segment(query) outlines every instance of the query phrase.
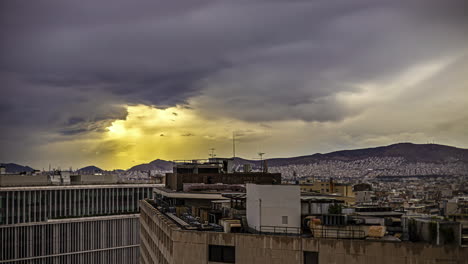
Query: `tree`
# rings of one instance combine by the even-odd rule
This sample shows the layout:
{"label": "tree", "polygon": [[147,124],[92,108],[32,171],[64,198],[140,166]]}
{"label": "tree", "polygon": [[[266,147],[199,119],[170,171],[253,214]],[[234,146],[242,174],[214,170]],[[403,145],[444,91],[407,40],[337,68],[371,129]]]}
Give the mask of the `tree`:
{"label": "tree", "polygon": [[336,203],[331,205],[330,206],[328,210],[328,213],[331,214],[341,214],[342,210],[342,205],[340,204]]}

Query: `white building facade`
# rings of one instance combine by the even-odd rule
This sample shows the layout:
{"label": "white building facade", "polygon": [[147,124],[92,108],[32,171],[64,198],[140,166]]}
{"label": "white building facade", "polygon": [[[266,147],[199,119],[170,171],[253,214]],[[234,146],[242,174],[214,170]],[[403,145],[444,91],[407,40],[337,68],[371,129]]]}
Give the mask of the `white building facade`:
{"label": "white building facade", "polygon": [[301,212],[300,189],[298,185],[268,185],[246,184],[247,194],[247,221],[250,228],[260,232],[273,233],[299,233],[301,225]]}

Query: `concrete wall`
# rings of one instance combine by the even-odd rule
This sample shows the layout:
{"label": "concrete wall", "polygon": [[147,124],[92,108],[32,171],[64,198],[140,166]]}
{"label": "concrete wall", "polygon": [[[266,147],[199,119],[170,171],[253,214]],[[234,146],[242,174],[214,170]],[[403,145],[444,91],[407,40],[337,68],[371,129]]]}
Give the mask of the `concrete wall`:
{"label": "concrete wall", "polygon": [[109,174],[105,174],[101,175],[75,175],[71,176],[71,183],[74,184],[112,184],[117,183],[118,179],[117,175]]}
{"label": "concrete wall", "polygon": [[418,234],[417,240],[435,244],[439,245],[450,244],[461,245],[462,236],[461,233],[461,223],[457,222],[440,221],[414,218],[408,221],[414,221],[413,225],[408,228],[410,233],[414,227],[415,228],[414,232]]}
{"label": "concrete wall", "polygon": [[355,193],[356,201],[358,203],[362,203],[371,202],[372,200],[371,198],[374,193],[373,191],[359,191]]}
{"label": "concrete wall", "polygon": [[[246,184],[247,194],[247,220],[249,227],[261,231],[265,231],[270,232],[267,230],[260,230],[260,226],[289,227],[291,232],[297,232],[298,228],[300,228],[301,216],[300,190],[298,185],[266,185]],[[287,217],[287,223],[283,224],[283,217]]]}
{"label": "concrete wall", "polygon": [[46,185],[49,183],[47,175],[30,175],[10,174],[2,174],[4,175],[0,175],[0,186],[4,187],[9,186],[27,186],[42,185]]}
{"label": "concrete wall", "polygon": [[232,233],[223,233],[182,230],[153,207],[143,200],[141,206],[141,228],[142,232],[141,251],[141,263],[185,263],[198,264],[215,263],[208,261],[208,245],[223,245],[235,247],[236,263],[275,264],[289,263],[294,264],[304,264],[304,251],[318,252],[319,264],[393,264],[397,263],[412,264],[421,264],[448,263],[459,264],[468,263],[468,248],[456,247],[443,247],[422,243],[406,243],[376,242],[361,240],[317,239],[294,236],[279,236]]}

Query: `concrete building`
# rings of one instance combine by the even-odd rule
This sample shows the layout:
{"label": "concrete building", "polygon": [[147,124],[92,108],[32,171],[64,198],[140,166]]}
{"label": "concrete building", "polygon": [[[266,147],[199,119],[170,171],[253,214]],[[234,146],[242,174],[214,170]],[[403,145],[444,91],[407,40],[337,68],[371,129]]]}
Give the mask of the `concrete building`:
{"label": "concrete building", "polygon": [[155,263],[175,264],[180,263],[202,264],[209,263],[256,263],[263,264],[278,263],[317,264],[334,263],[338,264],[353,263],[380,263],[384,264],[405,263],[465,263],[468,258],[468,249],[461,247],[436,246],[422,243],[398,243],[375,241],[314,238],[295,235],[290,236],[240,233],[226,233],[218,232],[185,230],[165,214],[146,201],[140,201],[141,210],[140,221],[141,254],[140,263],[146,264]]}
{"label": "concrete building", "polygon": [[335,204],[343,205],[344,201],[338,198],[332,198],[320,196],[301,196],[301,215],[306,216],[313,215],[317,215],[328,214],[329,212],[330,206],[337,205]]}
{"label": "concrete building", "polygon": [[301,225],[301,199],[299,186],[295,185],[268,185],[246,184],[247,194],[247,221],[250,228],[258,231],[265,232],[300,233]]}
{"label": "concrete building", "polygon": [[323,194],[338,194],[342,196],[350,197],[354,197],[353,187],[351,185],[347,184],[337,183],[332,180],[328,181],[313,181],[307,180],[300,183],[300,187],[302,192],[313,192]]}
{"label": "concrete building", "polygon": [[357,191],[356,194],[356,203],[371,203],[375,197],[374,192],[372,191]]}
{"label": "concrete building", "polygon": [[403,217],[402,219],[404,230],[404,234],[409,236],[409,240],[414,241],[423,241],[438,245],[450,244],[457,245],[462,245],[462,226],[460,222],[447,221],[442,219],[423,217]]}
{"label": "concrete building", "polygon": [[69,171],[54,171],[49,173],[27,174],[0,174],[0,187],[27,186],[37,186],[60,185],[71,185],[94,184],[114,184],[118,183],[118,178],[116,174],[96,174],[92,175],[84,174],[73,174]]}
{"label": "concrete building", "polygon": [[167,173],[165,183],[166,188],[176,191],[182,191],[184,188],[183,184],[192,184],[196,183],[211,184],[221,183],[226,184],[243,184],[247,183],[268,184],[281,184],[281,173],[249,172],[240,172],[232,173],[229,159],[209,159],[208,161],[204,160],[183,161],[175,162],[173,173]]}
{"label": "concrete building", "polygon": [[139,200],[153,198],[152,189],[161,185],[153,184],[113,184],[111,185],[85,185],[6,187],[0,188],[0,236],[2,244],[0,259],[0,263],[137,263],[139,258],[139,226],[138,222]]}
{"label": "concrete building", "polygon": [[152,189],[160,185],[150,184],[116,184],[112,185],[78,185],[62,186],[10,187],[0,188],[0,225],[33,222],[40,222],[50,219],[104,215],[115,214],[138,213],[138,201],[143,199],[152,197]]}
{"label": "concrete building", "polygon": [[15,186],[30,186],[43,185],[47,185],[51,183],[50,178],[46,175],[37,175],[17,174],[4,174],[0,175],[0,187]]}
{"label": "concrete building", "polygon": [[92,175],[84,174],[82,175],[73,175],[70,177],[71,181],[71,184],[115,184],[119,181],[117,175],[113,174],[104,174]]}
{"label": "concrete building", "polygon": [[37,223],[28,223],[0,226],[0,263],[110,263],[114,264],[139,263],[139,214],[130,214],[128,215],[106,216],[53,220]]}

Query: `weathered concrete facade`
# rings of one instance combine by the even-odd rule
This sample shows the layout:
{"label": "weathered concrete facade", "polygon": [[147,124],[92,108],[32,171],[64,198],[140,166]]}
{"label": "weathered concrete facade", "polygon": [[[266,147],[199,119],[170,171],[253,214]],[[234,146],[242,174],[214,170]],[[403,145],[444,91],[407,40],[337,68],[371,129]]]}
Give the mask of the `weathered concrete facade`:
{"label": "weathered concrete facade", "polygon": [[137,214],[128,215],[106,216],[55,220],[39,223],[31,223],[7,225],[0,226],[0,263],[52,263],[102,263],[117,264],[138,263],[139,257],[139,218]]}
{"label": "weathered concrete facade", "polygon": [[0,175],[0,185],[1,187],[12,186],[28,186],[45,185],[49,184],[49,180],[47,175],[31,175],[11,174]]}
{"label": "weathered concrete facade", "polygon": [[235,247],[235,263],[256,263],[261,264],[304,263],[304,252],[318,252],[318,263],[331,264],[369,264],[378,263],[384,264],[403,263],[408,264],[431,263],[468,263],[468,248],[454,247],[440,247],[422,243],[400,243],[353,240],[323,239],[303,238],[295,236],[278,236],[232,233],[226,233],[191,231],[182,230],[146,201],[140,201],[141,213],[140,220],[141,254],[140,263],[217,263],[209,262],[208,249],[210,245],[222,245]]}

